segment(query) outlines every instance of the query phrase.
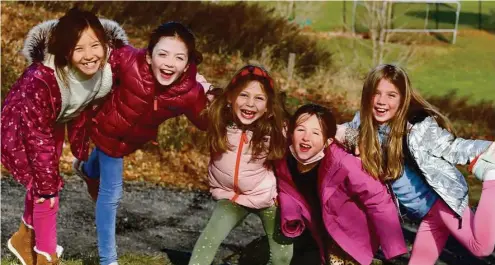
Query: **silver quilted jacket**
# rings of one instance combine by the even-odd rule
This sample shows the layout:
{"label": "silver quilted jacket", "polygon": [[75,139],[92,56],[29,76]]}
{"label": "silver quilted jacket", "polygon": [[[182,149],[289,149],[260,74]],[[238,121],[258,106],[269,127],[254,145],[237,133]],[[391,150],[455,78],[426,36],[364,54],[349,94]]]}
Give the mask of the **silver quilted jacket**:
{"label": "silver quilted jacket", "polygon": [[[468,205],[468,187],[464,175],[454,166],[458,164],[467,164],[487,149],[492,142],[481,140],[468,140],[460,138],[455,138],[451,133],[439,126],[434,117],[426,117],[424,120],[413,125],[410,129],[407,140],[410,151],[427,182],[455,213],[461,216]],[[351,122],[344,124],[347,128],[358,129],[360,122],[358,111]]]}

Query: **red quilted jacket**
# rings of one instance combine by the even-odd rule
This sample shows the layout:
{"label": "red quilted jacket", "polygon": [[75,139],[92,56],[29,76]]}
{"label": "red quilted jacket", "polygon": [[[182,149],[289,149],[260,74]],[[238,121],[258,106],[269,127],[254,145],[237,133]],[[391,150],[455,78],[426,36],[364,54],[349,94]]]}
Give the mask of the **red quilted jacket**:
{"label": "red quilted jacket", "polygon": [[167,119],[184,114],[192,121],[194,125],[203,130],[206,130],[206,120],[200,114],[205,107],[207,100],[203,87],[196,80],[197,67],[192,64],[177,83],[165,89],[156,84],[150,68],[145,59],[146,49],[136,49],[130,46],[126,46],[120,49],[113,51],[109,61],[112,66],[112,70],[114,74],[114,82],[112,91],[91,120],[91,138],[97,147],[111,157],[122,157],[133,152],[147,142],[156,139],[159,125]]}

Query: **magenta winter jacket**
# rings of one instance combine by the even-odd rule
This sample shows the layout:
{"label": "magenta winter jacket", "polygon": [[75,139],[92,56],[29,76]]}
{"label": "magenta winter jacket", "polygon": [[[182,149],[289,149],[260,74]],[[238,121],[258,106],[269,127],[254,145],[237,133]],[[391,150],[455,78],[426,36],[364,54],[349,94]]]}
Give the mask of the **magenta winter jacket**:
{"label": "magenta winter jacket", "polygon": [[[47,196],[55,195],[62,186],[62,179],[59,173],[59,161],[63,146],[66,126],[68,133],[68,137],[73,155],[79,159],[87,159],[89,140],[89,133],[85,126],[88,118],[84,113],[67,123],[57,123],[57,117],[61,111],[62,105],[68,101],[67,93],[62,94],[59,86],[56,79],[54,70],[42,64],[46,54],[49,32],[58,20],[50,20],[35,26],[29,33],[24,44],[23,53],[29,63],[33,62],[11,88],[4,101],[1,113],[1,162],[8,169],[15,179],[27,188],[33,188],[38,195]],[[121,27],[115,22],[103,19],[101,21],[109,40],[113,43],[127,43],[127,36]]]}
{"label": "magenta winter jacket", "polygon": [[115,77],[112,92],[92,120],[91,129],[91,139],[95,142],[96,146],[112,157],[122,157],[133,152],[149,141],[156,139],[159,125],[170,118],[184,114],[200,129],[206,129],[206,120],[200,114],[206,105],[207,99],[202,85],[196,81],[197,65],[191,64],[178,83],[165,90],[160,90],[156,84],[153,75],[145,59],[146,49],[137,49],[130,46],[126,46],[120,49],[113,51],[110,60]]}
{"label": "magenta winter jacket", "polygon": [[[298,237],[307,227],[319,245],[323,265],[326,255],[320,235],[327,232],[339,246],[361,264],[370,264],[376,251],[380,245],[387,259],[403,254],[407,252],[396,208],[384,185],[364,172],[360,160],[346,152],[336,144],[332,144],[326,151],[326,156],[321,162],[319,170],[318,187],[322,209],[311,209],[296,188],[285,159],[278,162],[276,166],[276,171],[278,180],[282,232],[289,237]],[[323,222],[327,231],[318,231],[311,214],[312,211],[322,211]]]}

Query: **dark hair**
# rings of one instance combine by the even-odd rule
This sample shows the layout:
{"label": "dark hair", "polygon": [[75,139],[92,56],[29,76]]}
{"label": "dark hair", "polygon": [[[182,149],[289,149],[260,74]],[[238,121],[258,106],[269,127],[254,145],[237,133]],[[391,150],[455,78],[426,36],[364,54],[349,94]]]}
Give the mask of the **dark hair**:
{"label": "dark hair", "polygon": [[103,27],[99,19],[92,12],[80,10],[76,7],[69,10],[64,16],[60,18],[58,22],[52,30],[48,44],[48,52],[54,55],[54,62],[57,74],[63,82],[67,83],[67,74],[63,69],[64,67],[69,65],[74,51],[74,49],[82,34],[86,29],[91,28],[104,48],[104,58],[107,58],[107,54],[108,40]]}
{"label": "dark hair", "polygon": [[336,134],[337,126],[335,118],[330,109],[327,108],[320,105],[314,104],[307,104],[298,108],[294,115],[292,117],[289,122],[288,135],[292,136],[293,133],[298,124],[297,123],[298,119],[304,114],[308,114],[310,116],[315,115],[319,122],[322,129],[324,143],[328,138],[334,138]]}
{"label": "dark hair", "polygon": [[150,36],[147,50],[149,55],[151,56],[154,48],[159,41],[163,37],[174,37],[178,38],[183,41],[186,46],[188,50],[188,63],[192,62],[198,65],[202,62],[203,58],[201,53],[196,50],[196,40],[191,30],[190,30],[185,26],[181,23],[172,21],[163,24],[154,29]]}

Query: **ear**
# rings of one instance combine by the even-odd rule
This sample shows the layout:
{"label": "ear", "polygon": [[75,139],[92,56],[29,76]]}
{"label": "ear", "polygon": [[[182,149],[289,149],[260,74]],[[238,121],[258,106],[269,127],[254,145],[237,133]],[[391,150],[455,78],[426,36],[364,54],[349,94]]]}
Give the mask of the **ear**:
{"label": "ear", "polygon": [[188,63],[184,69],[184,72],[187,72],[188,68],[190,64]]}
{"label": "ear", "polygon": [[150,53],[146,53],[146,60],[149,65],[151,65],[152,59],[151,55],[148,54]]}
{"label": "ear", "polygon": [[329,138],[326,142],[325,144],[325,148],[331,145],[332,142],[333,144],[334,139],[333,138]]}

